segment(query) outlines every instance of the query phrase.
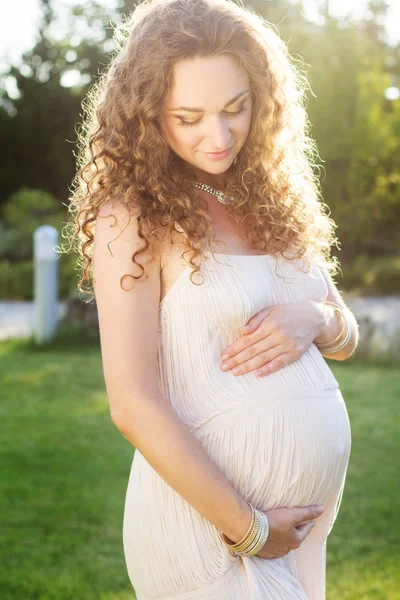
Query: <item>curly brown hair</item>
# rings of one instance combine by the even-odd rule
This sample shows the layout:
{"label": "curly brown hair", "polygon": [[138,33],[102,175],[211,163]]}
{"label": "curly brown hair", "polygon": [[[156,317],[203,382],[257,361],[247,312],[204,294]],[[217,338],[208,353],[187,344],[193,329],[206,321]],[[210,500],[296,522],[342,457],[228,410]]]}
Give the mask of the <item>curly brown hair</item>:
{"label": "curly brown hair", "polygon": [[333,232],[336,226],[321,198],[316,160],[318,155],[315,143],[309,136],[309,124],[305,109],[307,79],[301,68],[297,67],[274,27],[255,14],[229,0],[145,0],[115,28],[116,51],[108,66],[90,90],[83,105],[84,121],[79,136],[78,170],[74,179],[69,208],[72,218],[72,244],[76,239],[82,273],[77,288],[84,293],[83,285],[92,283],[92,256],[95,222],[101,207],[113,198],[117,198],[138,217],[138,234],[144,245],[132,255],[132,260],[141,270],[140,279],[146,271],[135,258],[147,250],[153,255],[168,236],[172,237],[175,231],[183,233],[192,256],[190,264],[194,269],[190,278],[199,269],[194,259],[202,255],[207,243],[215,240],[209,215],[203,210],[204,202],[195,192],[193,182],[196,178],[171,149],[163,136],[158,120],[170,83],[174,64],[179,60],[225,55],[234,58],[249,76],[252,99],[252,120],[248,136],[235,161],[227,171],[225,193],[236,199],[228,209],[228,215],[240,226],[247,244],[267,253],[271,250],[293,248],[292,259],[309,253],[333,275],[338,269],[339,259],[330,256],[331,245],[339,243]]}

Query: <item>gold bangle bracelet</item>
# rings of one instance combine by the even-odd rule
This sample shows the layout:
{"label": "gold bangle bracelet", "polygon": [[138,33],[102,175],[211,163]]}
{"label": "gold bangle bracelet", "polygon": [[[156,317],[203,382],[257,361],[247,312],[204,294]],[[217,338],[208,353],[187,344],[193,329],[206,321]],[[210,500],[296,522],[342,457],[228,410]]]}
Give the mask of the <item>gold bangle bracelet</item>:
{"label": "gold bangle bracelet", "polygon": [[346,334],[344,338],[340,343],[336,345],[332,345],[327,348],[322,349],[323,354],[333,354],[340,351],[341,350],[347,345],[351,338],[352,332],[351,328],[346,320],[347,325],[347,329]]}
{"label": "gold bangle bracelet", "polygon": [[251,509],[252,513],[252,517],[251,522],[248,529],[240,541],[236,543],[229,543],[232,542],[223,532],[221,536],[224,542],[230,549],[239,548],[244,544],[248,542],[248,539],[252,533],[256,518],[256,513],[253,506],[247,502]]}
{"label": "gold bangle bracelet", "polygon": [[346,330],[348,325],[345,317],[341,308],[336,304],[332,302],[328,301],[323,304],[326,305],[331,306],[334,310],[341,318],[344,323],[343,327],[341,331],[337,337],[333,340],[326,342],[316,343],[316,346],[320,349],[326,349],[330,347],[334,347],[339,341],[343,335]]}
{"label": "gold bangle bracelet", "polygon": [[256,555],[264,545],[267,540],[269,532],[269,524],[267,516],[263,513],[255,508],[248,502],[248,504],[251,508],[252,512],[252,520],[249,529],[240,541],[236,543],[230,543],[231,541],[226,535],[222,533],[222,539],[227,547],[231,555],[250,556]]}
{"label": "gold bangle bracelet", "polygon": [[252,509],[254,518],[252,521],[250,535],[246,535],[250,532],[246,533],[242,540],[235,544],[228,543],[227,540],[229,540],[226,535],[222,533],[222,538],[231,555],[237,555],[247,557],[257,554],[263,547],[268,539],[269,531],[269,522],[267,516],[262,512],[256,509],[249,503]]}
{"label": "gold bangle bracelet", "polygon": [[256,510],[259,513],[260,525],[258,533],[253,542],[246,550],[242,551],[234,551],[240,556],[245,556],[247,557],[256,555],[264,546],[268,538],[269,532],[269,522],[266,514]]}
{"label": "gold bangle bracelet", "polygon": [[231,551],[236,550],[241,550],[247,548],[252,542],[259,528],[259,521],[258,516],[253,506],[249,503],[248,503],[251,508],[252,512],[252,519],[249,527],[247,531],[240,541],[236,543],[230,543],[226,540],[229,540],[225,534],[222,534],[222,538],[224,542],[229,548]]}

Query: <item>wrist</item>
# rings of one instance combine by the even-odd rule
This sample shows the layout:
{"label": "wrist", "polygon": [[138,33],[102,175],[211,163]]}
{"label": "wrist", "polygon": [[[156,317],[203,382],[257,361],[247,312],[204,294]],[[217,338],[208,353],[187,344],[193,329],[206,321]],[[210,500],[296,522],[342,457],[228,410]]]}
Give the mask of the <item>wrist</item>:
{"label": "wrist", "polygon": [[231,542],[236,543],[243,539],[249,529],[252,519],[252,511],[249,505],[244,500],[241,504],[239,513],[237,518],[235,522],[230,524],[230,529],[223,532]]}
{"label": "wrist", "polygon": [[314,343],[319,347],[322,353],[324,349],[327,351],[335,347],[343,341],[343,337],[349,334],[349,325],[342,307],[333,302],[327,301],[323,306],[324,313],[326,316],[326,322],[321,334],[314,339]]}
{"label": "wrist", "polygon": [[328,325],[328,321],[327,317],[326,310],[323,303],[310,300],[308,302],[310,306],[314,316],[314,336],[313,341],[318,343],[324,341],[323,339],[326,334],[326,332]]}

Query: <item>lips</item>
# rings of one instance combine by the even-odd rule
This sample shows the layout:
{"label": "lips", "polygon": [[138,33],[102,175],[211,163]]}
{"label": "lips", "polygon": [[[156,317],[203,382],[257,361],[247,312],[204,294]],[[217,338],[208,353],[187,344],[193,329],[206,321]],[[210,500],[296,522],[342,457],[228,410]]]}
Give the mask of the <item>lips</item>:
{"label": "lips", "polygon": [[217,156],[221,155],[225,153],[230,150],[230,148],[226,148],[224,151],[216,152],[205,152],[205,154],[211,154]]}
{"label": "lips", "polygon": [[232,148],[228,148],[226,151],[219,153],[204,153],[206,157],[210,160],[214,161],[218,161],[223,160],[228,157]]}

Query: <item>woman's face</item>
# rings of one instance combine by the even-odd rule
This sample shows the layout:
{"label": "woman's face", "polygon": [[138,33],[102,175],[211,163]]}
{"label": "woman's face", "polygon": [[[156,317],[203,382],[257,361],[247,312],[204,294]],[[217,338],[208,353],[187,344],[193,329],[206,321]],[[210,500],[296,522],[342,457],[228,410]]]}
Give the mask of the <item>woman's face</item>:
{"label": "woman's face", "polygon": [[[245,142],[250,128],[252,107],[250,86],[247,73],[239,67],[235,61],[228,56],[211,57],[180,61],[174,65],[171,87],[167,95],[160,118],[160,125],[172,150],[191,166],[197,175],[205,173],[213,175],[212,180],[216,182],[223,181],[219,176],[228,169]],[[207,154],[221,152],[229,148],[227,155],[216,160]]]}

